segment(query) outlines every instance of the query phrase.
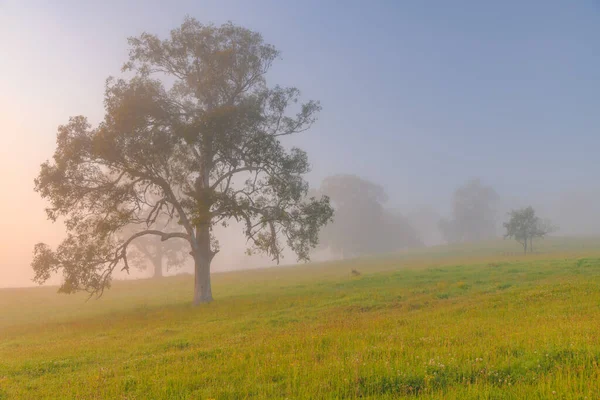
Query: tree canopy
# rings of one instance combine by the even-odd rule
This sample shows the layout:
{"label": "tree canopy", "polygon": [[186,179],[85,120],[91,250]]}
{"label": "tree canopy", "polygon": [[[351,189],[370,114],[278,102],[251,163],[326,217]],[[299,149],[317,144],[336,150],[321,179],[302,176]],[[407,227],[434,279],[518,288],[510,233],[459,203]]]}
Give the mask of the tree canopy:
{"label": "tree canopy", "polygon": [[537,216],[532,206],[517,210],[513,210],[509,213],[510,219],[502,225],[506,228],[505,238],[513,238],[523,246],[524,252],[526,254],[529,247],[529,252],[533,252],[533,239],[536,237],[541,238],[559,229],[548,220],[542,220]]}
{"label": "tree canopy", "polygon": [[[287,149],[281,141],[283,137],[305,131],[314,123],[321,108],[315,100],[301,103],[299,89],[267,86],[266,74],[280,53],[258,33],[230,23],[219,26],[204,25],[192,18],[187,19],[165,39],[146,33],[129,39],[129,58],[122,69],[131,73],[131,78],[108,78],[104,97],[105,113],[103,121],[93,128],[84,116],[73,117],[58,129],[56,150],[52,161],[44,162],[35,183],[36,191],[50,203],[46,213],[51,220],[64,219],[68,234],[55,251],[43,243],[35,245],[33,265],[36,282],[43,283],[54,273],[62,271],[63,281],[60,291],[69,293],[83,289],[99,296],[110,284],[111,276],[116,267],[129,271],[128,248],[134,239],[152,234],[161,240],[186,240],[195,263],[194,303],[211,302],[210,265],[218,250],[212,229],[216,224],[226,224],[232,220],[244,222],[244,232],[252,249],[266,253],[278,262],[284,245],[290,246],[300,260],[308,260],[310,248],[317,244],[319,229],[331,220],[333,212],[327,197],[307,198],[308,186],[303,177],[309,170],[307,154],[298,148]],[[159,216],[175,221],[182,229],[173,232],[157,225]],[[117,234],[126,226],[136,226],[138,230],[125,239]]]}
{"label": "tree canopy", "polygon": [[468,242],[472,242],[486,239],[490,239],[496,236],[496,206],[500,196],[496,192],[492,187],[485,185],[480,179],[473,179],[457,189],[454,193],[452,207],[452,215],[451,219],[444,219],[440,220],[439,227],[447,243]]}
{"label": "tree canopy", "polygon": [[421,243],[415,231],[406,218],[385,208],[387,194],[382,186],[353,175],[342,174],[326,177],[317,192],[330,198],[336,214],[335,221],[324,228],[322,234],[321,247],[329,248],[332,253],[342,257],[353,257],[361,255],[395,251],[403,248],[419,246]]}

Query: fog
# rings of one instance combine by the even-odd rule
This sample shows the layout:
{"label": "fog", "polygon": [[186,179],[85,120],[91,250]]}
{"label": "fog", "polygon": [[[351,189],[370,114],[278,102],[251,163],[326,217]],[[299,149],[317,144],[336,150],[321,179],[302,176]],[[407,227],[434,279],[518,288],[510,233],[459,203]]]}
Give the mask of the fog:
{"label": "fog", "polygon": [[[315,126],[285,143],[306,149],[312,169],[307,178],[312,190],[331,195],[323,185],[330,178],[344,174],[378,186],[386,195],[384,200],[359,202],[347,214],[334,204],[338,216],[312,257],[315,261],[447,243],[439,222],[453,219],[455,191],[475,179],[498,194],[492,206],[494,237],[502,237],[508,211],[531,205],[540,217],[551,219],[560,228],[554,235],[600,235],[599,169],[597,160],[600,94],[600,9],[595,2],[531,2],[527,6],[515,1],[465,7],[439,3],[435,10],[408,4],[352,2],[342,9],[312,1],[300,10],[289,2],[214,1],[196,2],[176,1],[165,4],[135,2],[66,2],[52,6],[42,2],[2,1],[0,7],[0,207],[2,212],[0,235],[0,287],[33,286],[31,264],[33,246],[40,241],[55,247],[64,236],[63,224],[49,222],[44,211],[46,205],[32,187],[41,163],[53,156],[57,127],[74,115],[86,115],[94,125],[102,119],[104,86],[107,76],[118,76],[127,55],[127,37],[146,31],[164,35],[188,14],[206,23],[232,21],[263,33],[265,40],[283,51],[268,79],[270,84],[297,85],[305,98],[321,100],[323,109]],[[247,243],[240,224],[214,230],[221,246],[211,268],[215,272],[276,265],[268,256],[246,256]],[[364,236],[393,238],[385,245],[358,250],[356,217],[371,214],[375,206],[377,217],[367,217],[373,228],[361,223]],[[151,272],[116,273],[116,279],[148,277]],[[286,251],[282,266],[297,262],[293,254]],[[349,234],[346,244],[334,243],[341,233]],[[169,274],[193,271],[190,264]],[[48,282],[58,284],[60,276]]]}

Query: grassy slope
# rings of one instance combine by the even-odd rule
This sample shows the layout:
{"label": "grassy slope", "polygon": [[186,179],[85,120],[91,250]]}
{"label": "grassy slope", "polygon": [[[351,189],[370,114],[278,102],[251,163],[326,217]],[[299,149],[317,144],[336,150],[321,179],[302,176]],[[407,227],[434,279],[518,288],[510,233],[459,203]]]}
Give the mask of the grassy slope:
{"label": "grassy slope", "polygon": [[[190,277],[174,277],[158,281],[117,282],[101,301],[84,302],[85,296],[55,295],[55,288],[0,290],[0,399],[85,398],[159,399],[234,398],[331,398],[350,397],[395,398],[419,394],[424,398],[597,398],[600,388],[600,239],[557,240],[546,240],[540,247],[541,254],[525,257],[506,253],[519,251],[511,241],[472,246],[444,247],[415,251],[391,257],[214,275],[215,303],[195,309],[189,305],[193,281]],[[361,277],[350,277],[352,267],[362,271]]]}

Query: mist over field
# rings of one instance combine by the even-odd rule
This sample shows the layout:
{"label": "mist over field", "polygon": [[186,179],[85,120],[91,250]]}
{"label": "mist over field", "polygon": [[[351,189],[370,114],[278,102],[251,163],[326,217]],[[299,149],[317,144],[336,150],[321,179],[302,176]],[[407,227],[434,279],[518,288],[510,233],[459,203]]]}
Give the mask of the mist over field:
{"label": "mist over field", "polygon": [[[553,236],[600,236],[600,204],[597,200],[600,196],[600,189],[585,188],[560,191],[552,195],[525,196],[521,199],[507,196],[503,198],[497,213],[497,237],[503,237],[502,223],[506,220],[506,213],[511,209],[532,204],[544,216],[555,222],[560,228]],[[42,240],[57,243],[63,235],[61,224],[53,225],[46,221],[41,210],[42,202],[32,199],[38,205],[38,209],[22,214],[23,225],[9,225],[10,229],[3,231],[0,246],[2,258],[0,273],[2,287],[15,287],[36,285],[31,281],[32,274],[29,264],[31,260],[31,250],[35,242]],[[214,261],[214,270],[218,272],[272,266],[277,265],[267,257],[259,255],[245,255],[247,245],[242,233],[242,227],[234,225],[233,229],[216,229],[222,247],[227,250],[219,254]],[[414,227],[424,246],[434,246],[446,244],[437,224],[448,206],[440,206],[436,209],[430,204],[415,204],[395,207],[395,212],[406,217],[406,223]],[[149,276],[149,271],[134,270],[129,274],[123,272],[116,275],[116,279],[129,279]],[[326,249],[314,252],[312,259],[318,261],[339,258]],[[189,259],[183,267],[164,272],[167,274],[193,273],[193,264]],[[279,265],[295,264],[296,260],[293,254],[288,254]],[[56,278],[49,282],[56,284],[60,281]],[[446,195],[450,204],[452,193]],[[25,193],[25,198],[35,196]],[[395,199],[390,199],[388,203],[393,204]],[[34,237],[32,232],[41,234]],[[21,208],[16,201],[17,210]]]}
{"label": "mist over field", "polygon": [[[61,223],[49,223],[43,210],[47,205],[32,189],[40,164],[52,156],[57,127],[73,115],[84,114],[95,124],[102,118],[103,85],[107,76],[117,76],[128,52],[126,38],[146,30],[164,34],[185,15],[199,15],[202,21],[219,23],[229,20],[260,30],[266,41],[283,49],[282,58],[269,73],[270,82],[297,85],[307,97],[320,100],[323,110],[313,128],[283,143],[306,150],[312,168],[306,179],[316,191],[325,178],[347,173],[381,186],[388,196],[382,205],[414,230],[420,246],[432,246],[447,243],[439,229],[439,220],[451,217],[454,190],[476,177],[499,193],[495,218],[497,238],[504,234],[502,226],[509,210],[530,205],[561,228],[553,235],[600,235],[600,207],[596,160],[598,116],[598,25],[599,11],[597,3],[533,2],[517,7],[517,3],[438,5],[435,10],[424,6],[353,2],[342,8],[312,1],[301,11],[283,3],[205,2],[198,4],[183,1],[164,7],[159,3],[126,2],[115,10],[115,4],[66,2],[53,7],[43,2],[4,1],[0,5],[0,41],[3,51],[0,66],[0,165],[3,187],[0,203],[4,212],[0,240],[0,287],[32,285],[31,261],[33,245],[39,241],[56,245],[65,234]],[[241,227],[216,230],[223,250],[214,260],[214,272],[274,265],[269,257],[245,256],[246,242]],[[406,241],[371,252],[388,252],[418,245]],[[317,260],[337,257],[324,249],[313,254]],[[281,263],[296,263],[291,253]],[[132,270],[132,277],[149,275]],[[343,224],[346,217],[338,216],[336,223]],[[511,20],[511,29],[504,29],[506,20]]]}

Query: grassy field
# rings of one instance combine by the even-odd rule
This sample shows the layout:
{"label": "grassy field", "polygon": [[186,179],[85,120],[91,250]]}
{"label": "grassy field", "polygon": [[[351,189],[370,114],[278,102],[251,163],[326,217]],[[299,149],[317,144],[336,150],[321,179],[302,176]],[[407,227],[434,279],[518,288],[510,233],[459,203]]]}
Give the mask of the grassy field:
{"label": "grassy field", "polygon": [[[190,306],[193,277],[181,276],[155,280],[119,282],[101,299],[85,302],[85,295],[56,295],[56,288],[0,289],[0,399],[166,399],[325,398],[536,399],[600,399],[600,239],[552,239],[540,244],[536,255],[522,256],[515,242],[504,241],[471,246],[440,247],[379,258],[220,274],[214,276],[215,303],[196,308]],[[350,274],[353,268],[362,272],[357,278]]]}

